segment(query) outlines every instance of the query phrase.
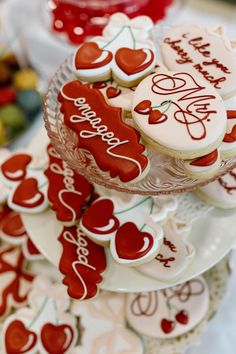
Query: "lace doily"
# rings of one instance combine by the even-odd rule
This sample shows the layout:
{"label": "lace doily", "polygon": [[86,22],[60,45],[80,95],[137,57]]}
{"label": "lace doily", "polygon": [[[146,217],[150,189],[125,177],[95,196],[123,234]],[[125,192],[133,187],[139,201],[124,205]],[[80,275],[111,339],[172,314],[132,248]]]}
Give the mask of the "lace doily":
{"label": "lace doily", "polygon": [[145,348],[145,354],[183,354],[189,347],[196,346],[200,344],[201,338],[203,331],[207,328],[207,323],[214,315],[217,311],[219,307],[221,301],[225,295],[230,274],[229,263],[229,257],[225,257],[223,260],[210,270],[204,274],[204,276],[209,286],[210,298],[209,310],[203,321],[197,326],[194,329],[183,335],[172,339],[164,339],[160,340],[142,336]]}
{"label": "lace doily", "polygon": [[213,208],[213,207],[200,200],[194,193],[181,193],[183,194],[178,194],[176,197],[178,201],[178,207],[175,216],[190,226],[192,225],[193,221],[204,216],[207,212]]}

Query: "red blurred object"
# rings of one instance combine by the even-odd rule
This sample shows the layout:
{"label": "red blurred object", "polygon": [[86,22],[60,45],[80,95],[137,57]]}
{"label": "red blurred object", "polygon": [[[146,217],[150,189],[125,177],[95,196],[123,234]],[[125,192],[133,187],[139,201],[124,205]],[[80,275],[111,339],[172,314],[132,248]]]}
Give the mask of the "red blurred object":
{"label": "red blurred object", "polygon": [[132,18],[138,15],[147,15],[151,17],[154,22],[164,18],[166,9],[172,4],[173,0],[48,0],[48,5],[52,15],[52,28],[54,32],[67,34],[69,41],[75,44],[81,43],[86,37],[90,36],[101,35],[102,31],[108,20],[110,15],[116,12],[124,12],[131,18]]}

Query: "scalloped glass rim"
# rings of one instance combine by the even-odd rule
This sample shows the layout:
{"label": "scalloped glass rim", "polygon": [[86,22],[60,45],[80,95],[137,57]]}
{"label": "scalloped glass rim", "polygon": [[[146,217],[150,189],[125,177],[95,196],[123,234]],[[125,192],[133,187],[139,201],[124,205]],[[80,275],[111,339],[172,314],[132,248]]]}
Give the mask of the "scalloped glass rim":
{"label": "scalloped glass rim", "polygon": [[[220,168],[213,178],[205,180],[194,179],[185,175],[183,167],[184,161],[172,158],[154,151],[147,149],[147,156],[149,157],[151,164],[150,170],[146,177],[137,183],[123,183],[117,178],[111,178],[108,172],[101,171],[97,166],[91,153],[83,149],[78,148],[78,137],[76,133],[63,124],[63,118],[59,111],[58,107],[57,96],[61,88],[65,83],[76,79],[72,67],[72,54],[59,68],[50,83],[45,100],[44,111],[44,115],[45,125],[50,139],[57,152],[61,155],[62,159],[66,161],[70,167],[79,173],[81,173],[93,183],[96,183],[110,189],[114,189],[119,191],[133,194],[152,195],[175,193],[190,191],[199,187],[205,185],[226,173],[236,166],[236,157],[223,161]],[[127,119],[128,123],[133,121]]]}

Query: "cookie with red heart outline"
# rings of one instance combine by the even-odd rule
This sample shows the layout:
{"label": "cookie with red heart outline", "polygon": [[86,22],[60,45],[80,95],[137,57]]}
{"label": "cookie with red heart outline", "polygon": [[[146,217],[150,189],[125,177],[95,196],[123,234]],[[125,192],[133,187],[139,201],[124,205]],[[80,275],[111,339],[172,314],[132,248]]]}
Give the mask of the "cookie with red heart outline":
{"label": "cookie with red heart outline", "polygon": [[103,277],[102,273],[106,270],[107,263],[104,248],[96,244],[85,235],[79,227],[75,226],[71,227],[64,227],[59,239],[62,245],[62,252],[59,265],[60,272],[64,275],[63,284],[66,285],[68,293],[71,298],[82,300],[88,299],[96,296],[99,290],[99,285],[103,282]]}
{"label": "cookie with red heart outline", "polygon": [[6,204],[3,208],[6,210],[3,217],[1,218],[0,225],[0,238],[6,242],[12,245],[18,245],[22,247],[22,251],[25,258],[30,261],[43,260],[44,256],[40,253],[27,234],[26,230],[22,221],[20,214],[16,212],[11,210]]}
{"label": "cookie with red heart outline", "polygon": [[140,143],[140,136],[136,129],[125,123],[122,119],[122,112],[120,108],[111,107],[106,102],[101,92],[75,80],[66,84],[61,88],[58,99],[61,104],[60,110],[63,115],[65,125],[74,131],[78,137],[78,147],[86,150],[90,152],[99,169],[110,174],[110,178],[119,178],[123,182],[127,182],[134,183],[145,177],[149,170],[149,160],[146,155],[145,146]]}
{"label": "cookie with red heart outline", "polygon": [[139,333],[155,338],[163,339],[172,338],[183,335],[191,330],[203,320],[207,313],[209,305],[209,292],[207,283],[202,276],[199,276],[179,285],[162,290],[149,292],[134,293],[127,295],[126,302],[126,318],[130,326]]}
{"label": "cookie with red heart outline", "polygon": [[52,145],[48,145],[47,151],[49,158],[49,166],[44,172],[48,180],[48,188],[47,193],[48,199],[52,205],[52,209],[56,212],[57,219],[67,226],[74,225],[82,215],[83,211],[90,199],[93,189],[93,187],[85,177],[72,170],[60,157],[55,150]]}
{"label": "cookie with red heart outline", "polygon": [[215,174],[219,169],[220,168],[222,159],[221,158],[220,148],[219,148],[208,154],[198,158],[191,160],[185,160],[184,163],[184,170],[186,174],[187,175],[194,178],[205,179],[209,178],[215,175]]}
{"label": "cookie with red heart outline", "polygon": [[1,246],[0,249],[0,317],[4,317],[14,308],[18,308],[25,305],[27,299],[27,295],[31,287],[31,283],[34,277],[31,273],[27,271],[26,266],[26,260],[20,248],[11,246]]}
{"label": "cookie with red heart outline", "polygon": [[136,354],[144,354],[144,347],[142,342],[138,335],[129,328],[127,326],[124,315],[125,307],[125,295],[120,293],[102,292],[99,296],[91,301],[87,301],[82,303],[78,301],[74,301],[72,305],[71,311],[75,316],[80,318],[80,323],[83,329],[80,344],[75,349],[74,354],[78,353],[83,354],[96,354],[100,353],[119,354],[123,353]]}
{"label": "cookie with red heart outline", "polygon": [[157,254],[162,241],[163,231],[161,226],[154,221],[157,209],[154,201],[151,197],[135,196],[125,202],[117,196],[112,198],[99,198],[87,208],[82,217],[80,222],[80,226],[84,233],[95,242],[102,245],[109,245],[111,253],[116,262],[129,266],[135,266],[139,264],[144,263],[154,258]]}
{"label": "cookie with red heart outline", "polygon": [[28,297],[28,306],[17,311],[13,315],[9,316],[3,324],[1,336],[1,346],[5,351],[3,352],[14,354],[31,354],[42,353],[40,354],[57,353],[64,354],[72,351],[77,344],[78,338],[78,328],[76,319],[69,311],[70,302],[64,287],[60,284],[52,284],[45,276],[38,276],[34,281],[32,285],[32,289]]}
{"label": "cookie with red heart outline", "polygon": [[163,242],[158,254],[151,262],[138,266],[136,269],[147,276],[151,277],[158,280],[166,282],[175,280],[179,278],[188,267],[194,258],[195,254],[195,250],[192,244],[188,241],[186,233],[183,234],[178,227],[182,222],[174,218],[167,221],[167,222],[163,227],[164,233],[164,237]]}
{"label": "cookie with red heart outline", "polygon": [[[131,20],[125,15],[119,13],[112,16],[109,21],[103,32],[103,36],[92,38],[91,42],[83,43],[76,52],[73,59],[73,64],[75,72],[79,79],[90,82],[109,80],[113,75],[116,81],[124,86],[131,87],[136,85],[140,80],[151,72],[155,65],[155,61],[156,57],[154,44],[150,39],[149,31],[153,26],[152,21],[145,16],[141,16]],[[141,28],[144,30],[141,35]],[[145,29],[145,23],[147,26]],[[132,59],[130,62],[130,56]]]}

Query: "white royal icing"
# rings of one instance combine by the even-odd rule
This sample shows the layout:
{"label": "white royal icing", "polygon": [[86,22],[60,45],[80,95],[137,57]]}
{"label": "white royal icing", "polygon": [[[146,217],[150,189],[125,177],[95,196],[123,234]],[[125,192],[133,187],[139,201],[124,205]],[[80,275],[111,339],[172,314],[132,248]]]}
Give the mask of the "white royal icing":
{"label": "white royal icing", "polygon": [[192,279],[187,282],[174,287],[163,290],[149,292],[135,293],[127,295],[126,308],[126,317],[131,327],[140,333],[156,338],[164,338],[162,339],[177,337],[189,331],[193,328],[203,319],[207,312],[209,304],[209,293],[207,284],[203,277],[200,276]]}
{"label": "white royal icing", "polygon": [[165,37],[161,42],[161,48],[165,65],[171,70],[181,70],[188,71],[195,76],[199,76],[207,82],[212,84],[215,89],[224,97],[232,96],[236,89],[236,51],[232,49],[232,46],[229,40],[223,35],[216,31],[211,30],[195,25],[182,25],[170,29],[165,33]]}
{"label": "white royal icing", "polygon": [[[227,117],[223,102],[219,95],[210,85],[199,79],[194,78],[189,74],[185,72],[164,72],[151,75],[144,79],[138,86],[134,94],[132,113],[135,121],[143,133],[155,142],[176,153],[180,153],[180,158],[185,153],[194,153],[195,157],[202,156],[202,149],[207,149],[210,145],[215,144],[218,140],[222,138],[226,128]],[[153,111],[158,110],[165,115],[165,118],[154,124],[149,124],[149,115],[141,114],[134,110],[139,103],[145,100],[150,100]]]}

